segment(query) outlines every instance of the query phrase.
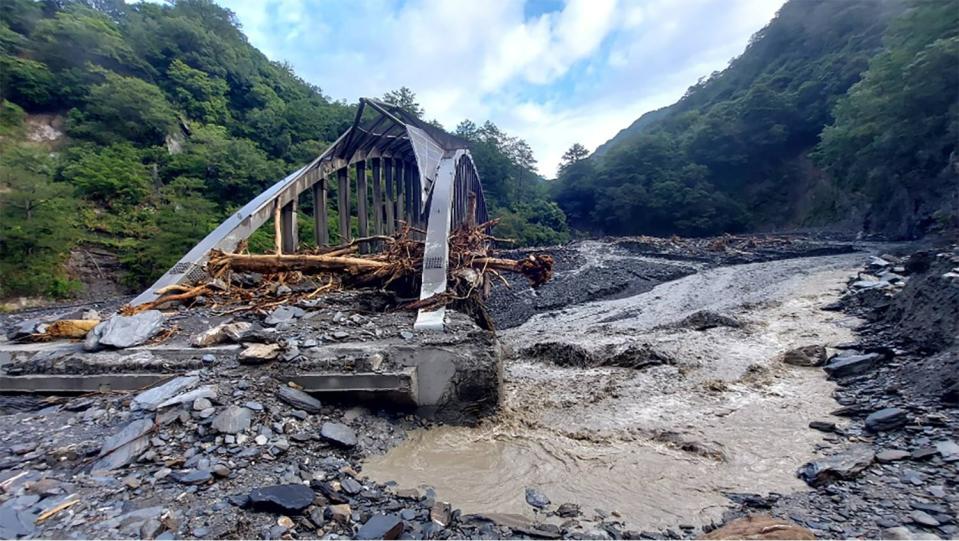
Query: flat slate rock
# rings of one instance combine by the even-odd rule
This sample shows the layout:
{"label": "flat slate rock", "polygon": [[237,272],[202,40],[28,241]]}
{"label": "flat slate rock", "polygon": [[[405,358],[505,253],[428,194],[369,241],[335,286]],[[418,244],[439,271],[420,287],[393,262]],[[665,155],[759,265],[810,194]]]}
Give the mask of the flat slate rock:
{"label": "flat slate rock", "polygon": [[175,405],[190,403],[191,404],[198,399],[216,399],[218,392],[218,386],[214,384],[202,386],[198,388],[175,396],[159,404],[156,408],[160,409]]}
{"label": "flat slate rock", "polygon": [[91,471],[109,471],[123,467],[132,463],[151,446],[149,435],[144,435],[117,448],[101,458],[91,467]]}
{"label": "flat slate rock", "polygon": [[798,470],[797,476],[812,486],[818,486],[826,484],[838,479],[849,479],[853,478],[866,468],[873,462],[875,455],[871,446],[863,444],[852,446],[842,453],[807,463]]}
{"label": "flat slate rock", "polygon": [[212,427],[220,433],[235,434],[245,431],[250,427],[253,414],[252,410],[242,407],[231,405],[215,417],[212,422]]}
{"label": "flat slate rock", "polygon": [[250,492],[248,506],[257,511],[291,514],[300,514],[313,503],[315,496],[314,491],[306,485],[298,484],[285,484],[256,488]]}
{"label": "flat slate rock", "polygon": [[355,536],[355,539],[364,540],[374,540],[378,539],[391,540],[396,539],[404,532],[404,523],[400,517],[396,515],[387,515],[379,514],[373,516],[365,523],[360,527]]}
{"label": "flat slate rock", "polygon": [[905,411],[898,408],[885,408],[874,412],[867,416],[865,420],[865,429],[875,432],[891,430],[904,426],[908,421]]}
{"label": "flat slate rock", "polygon": [[876,460],[883,463],[893,462],[910,457],[911,454],[907,451],[890,449],[892,450],[884,450],[876,454]]}
{"label": "flat slate rock", "polygon": [[325,422],[321,427],[320,435],[325,439],[342,446],[347,447],[354,447],[357,443],[356,432],[347,426],[341,423],[329,422]]}
{"label": "flat slate rock", "polygon": [[145,418],[133,421],[124,426],[120,431],[104,439],[99,456],[102,457],[122,446],[150,432],[154,428],[155,424],[152,417]]}
{"label": "flat slate rock", "polygon": [[868,372],[875,368],[883,357],[877,353],[871,353],[869,354],[845,354],[834,357],[823,367],[829,376],[835,378],[842,378],[860,375]]}
{"label": "flat slate rock", "polygon": [[162,328],[164,317],[159,310],[148,310],[132,316],[116,315],[106,321],[99,333],[99,344],[119,348],[127,348],[142,344],[158,333]]}
{"label": "flat slate rock", "polygon": [[132,407],[136,409],[156,410],[163,403],[183,391],[190,388],[200,381],[198,376],[182,376],[173,379],[163,384],[144,391],[135,397],[132,402]]}
{"label": "flat slate rock", "polygon": [[277,392],[277,397],[282,401],[296,408],[312,413],[316,413],[320,412],[322,405],[320,401],[307,393],[288,386],[281,386]]}

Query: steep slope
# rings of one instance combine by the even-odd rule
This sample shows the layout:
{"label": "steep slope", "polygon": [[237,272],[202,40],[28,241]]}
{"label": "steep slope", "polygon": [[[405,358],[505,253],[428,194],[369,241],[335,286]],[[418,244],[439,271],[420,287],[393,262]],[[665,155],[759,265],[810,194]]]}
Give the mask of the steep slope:
{"label": "steep slope", "polygon": [[[876,70],[880,53],[913,60],[922,46],[950,37],[948,25],[959,11],[956,1],[915,3],[858,1],[794,0],[786,3],[771,23],[753,37],[747,49],[724,70],[691,87],[679,102],[641,117],[587,160],[565,167],[555,193],[558,202],[579,229],[616,233],[703,234],[751,229],[831,225],[854,231],[888,231],[865,219],[878,204],[862,180],[849,179],[837,166],[838,158],[828,159],[823,150],[810,156],[826,126],[832,125],[837,105],[860,79],[864,72]],[[927,117],[938,119],[924,136],[947,141],[950,102],[955,104],[955,62],[950,73],[949,44],[940,45],[936,59],[912,81],[917,88],[927,84],[945,97],[925,100]],[[948,145],[937,146],[922,178],[934,176],[946,166]],[[890,21],[933,12],[942,25],[898,24],[887,32]],[[912,50],[897,54],[888,52],[897,47],[893,32],[912,34]],[[905,219],[914,227],[898,227],[897,234],[914,234],[923,231],[916,218]],[[861,150],[846,144],[838,154],[857,155]],[[898,81],[884,80],[892,88],[903,88],[902,71]],[[888,153],[869,158],[874,166],[890,157]],[[915,121],[924,121],[917,107],[910,110]],[[861,110],[850,123],[866,122]],[[871,137],[889,137],[877,130]],[[873,175],[879,175],[882,168],[872,167]],[[899,114],[899,121],[911,121]]]}

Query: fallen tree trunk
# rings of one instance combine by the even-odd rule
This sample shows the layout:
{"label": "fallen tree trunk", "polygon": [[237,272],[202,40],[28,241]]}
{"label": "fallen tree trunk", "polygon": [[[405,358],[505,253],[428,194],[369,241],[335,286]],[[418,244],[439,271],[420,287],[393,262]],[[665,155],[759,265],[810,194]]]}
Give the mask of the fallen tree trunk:
{"label": "fallen tree trunk", "polygon": [[232,270],[242,272],[256,272],[265,274],[296,271],[307,273],[325,272],[346,273],[354,275],[390,267],[390,263],[369,259],[345,256],[292,254],[284,255],[250,255],[226,253],[221,252],[212,254],[209,261],[212,268],[221,268],[225,266]]}

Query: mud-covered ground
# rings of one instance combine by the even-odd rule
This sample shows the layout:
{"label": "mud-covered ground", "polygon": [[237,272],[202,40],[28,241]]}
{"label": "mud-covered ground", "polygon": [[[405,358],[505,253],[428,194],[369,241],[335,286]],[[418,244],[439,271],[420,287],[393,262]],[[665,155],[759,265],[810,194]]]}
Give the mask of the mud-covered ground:
{"label": "mud-covered ground", "polygon": [[[856,249],[852,243],[824,241],[802,236],[769,236],[722,237],[699,239],[640,237],[623,237],[578,241],[565,246],[543,249],[556,259],[554,280],[535,290],[517,281],[508,288],[497,285],[487,304],[498,328],[506,329],[521,324],[534,315],[580,303],[628,297],[648,291],[657,285],[711,267],[822,255],[848,253]],[[505,257],[520,258],[532,251],[528,250],[511,250],[504,253]]]}

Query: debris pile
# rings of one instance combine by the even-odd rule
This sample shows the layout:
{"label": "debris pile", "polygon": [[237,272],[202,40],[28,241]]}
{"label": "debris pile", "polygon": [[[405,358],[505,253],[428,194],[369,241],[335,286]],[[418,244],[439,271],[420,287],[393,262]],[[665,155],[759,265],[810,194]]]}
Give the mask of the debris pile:
{"label": "debris pile", "polygon": [[[316,298],[320,294],[347,289],[367,288],[388,289],[401,298],[415,299],[420,291],[420,270],[424,268],[424,242],[413,237],[414,230],[407,225],[394,237],[380,236],[357,239],[343,246],[297,254],[251,254],[242,249],[235,253],[211,252],[206,268],[209,279],[203,283],[171,286],[160,292],[158,300],[133,307],[126,307],[120,312],[129,315],[169,306],[173,303],[204,303],[221,310],[223,315],[248,310],[265,311],[278,306]],[[534,288],[549,281],[553,275],[553,259],[549,254],[535,253],[518,260],[498,258],[491,253],[490,246],[495,239],[486,232],[495,224],[495,220],[473,227],[460,227],[449,236],[448,291],[425,299],[410,301],[402,306],[407,309],[435,309],[449,304],[473,316],[481,327],[492,330],[493,324],[483,305],[495,279],[509,286],[503,272],[522,274]],[[372,253],[367,248],[373,245],[382,247]]]}

